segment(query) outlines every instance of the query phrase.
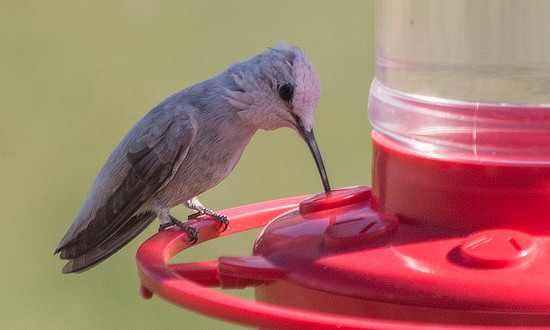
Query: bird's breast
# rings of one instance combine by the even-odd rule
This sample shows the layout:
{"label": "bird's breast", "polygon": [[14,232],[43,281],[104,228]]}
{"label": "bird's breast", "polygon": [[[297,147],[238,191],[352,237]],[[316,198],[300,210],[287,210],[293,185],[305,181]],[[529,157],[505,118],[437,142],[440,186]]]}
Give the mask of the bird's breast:
{"label": "bird's breast", "polygon": [[173,207],[183,203],[189,199],[198,195],[212,188],[218,184],[230,174],[240,159],[245,148],[253,134],[244,135],[245,136],[199,138],[189,149],[187,154],[180,165],[171,181],[159,192],[158,199],[161,204],[168,207]]}

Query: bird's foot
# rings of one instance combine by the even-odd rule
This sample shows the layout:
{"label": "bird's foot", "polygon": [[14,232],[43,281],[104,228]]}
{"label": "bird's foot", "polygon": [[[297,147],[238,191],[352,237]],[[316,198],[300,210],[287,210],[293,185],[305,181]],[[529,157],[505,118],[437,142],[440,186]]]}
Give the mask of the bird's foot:
{"label": "bird's foot", "polygon": [[199,235],[198,230],[195,228],[185,224],[184,222],[178,220],[172,216],[170,214],[169,219],[170,217],[170,222],[166,223],[161,223],[159,227],[159,232],[166,229],[170,227],[176,226],[182,229],[187,233],[189,237],[188,241],[192,244],[194,244],[198,241]]}
{"label": "bird's foot", "polygon": [[219,222],[218,230],[224,231],[227,229],[229,222],[227,216],[222,215],[212,210],[205,208],[200,208],[202,209],[197,210],[197,212],[188,216],[188,219],[194,219],[205,214],[210,216],[214,218],[219,221]]}

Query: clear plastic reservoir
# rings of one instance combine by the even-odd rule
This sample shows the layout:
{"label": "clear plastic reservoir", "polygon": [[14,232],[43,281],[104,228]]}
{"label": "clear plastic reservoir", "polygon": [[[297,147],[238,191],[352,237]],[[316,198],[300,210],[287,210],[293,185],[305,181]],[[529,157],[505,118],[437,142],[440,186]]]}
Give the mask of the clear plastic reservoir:
{"label": "clear plastic reservoir", "polygon": [[402,145],[431,157],[480,162],[533,163],[550,165],[550,1],[542,0],[519,1],[513,0],[376,0],[376,76],[371,87],[369,102],[369,118],[374,129]]}

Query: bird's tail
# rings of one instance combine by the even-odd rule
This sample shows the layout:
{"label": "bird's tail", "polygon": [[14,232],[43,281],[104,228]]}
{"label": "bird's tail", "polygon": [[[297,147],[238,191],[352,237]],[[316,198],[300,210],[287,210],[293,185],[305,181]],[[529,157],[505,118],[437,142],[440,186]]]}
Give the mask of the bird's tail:
{"label": "bird's tail", "polygon": [[64,267],[62,273],[77,273],[85,271],[95,266],[115,253],[127,244],[138,235],[150,224],[155,220],[156,216],[155,212],[145,212],[133,216],[121,227],[114,233],[85,252],[76,256],[70,256],[71,242],[64,246],[57,249],[55,253],[60,253],[60,257],[69,261]]}

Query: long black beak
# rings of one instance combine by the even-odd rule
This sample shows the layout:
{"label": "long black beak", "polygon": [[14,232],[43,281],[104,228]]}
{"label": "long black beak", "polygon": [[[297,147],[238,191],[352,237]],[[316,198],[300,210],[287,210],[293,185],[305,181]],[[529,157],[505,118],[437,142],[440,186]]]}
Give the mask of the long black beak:
{"label": "long black beak", "polygon": [[302,125],[299,125],[300,132],[301,132],[313,156],[317,166],[324,188],[325,192],[330,192],[331,190],[328,180],[324,165],[317,143],[314,134],[313,129],[309,131],[305,130]]}

